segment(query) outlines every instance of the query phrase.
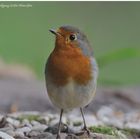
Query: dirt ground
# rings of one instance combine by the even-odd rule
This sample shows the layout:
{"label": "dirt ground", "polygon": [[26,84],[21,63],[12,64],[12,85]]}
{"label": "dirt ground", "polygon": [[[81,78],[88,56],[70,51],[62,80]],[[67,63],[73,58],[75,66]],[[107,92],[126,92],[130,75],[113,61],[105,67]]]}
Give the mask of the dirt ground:
{"label": "dirt ground", "polygon": [[[22,79],[24,80],[13,78],[1,78],[0,81],[0,112],[3,113],[19,111],[39,111],[43,112],[48,110],[54,112],[58,111],[51,103],[48,98],[44,81],[40,81],[32,79],[33,80],[28,80]],[[94,99],[89,105],[87,108],[87,112],[93,112],[97,110],[103,105],[108,105],[112,106],[113,105],[116,109],[121,110],[125,112],[129,112],[130,110],[139,109],[140,107],[140,87],[123,87],[119,88],[119,87],[115,88],[107,87],[100,87],[98,86],[95,98]]]}

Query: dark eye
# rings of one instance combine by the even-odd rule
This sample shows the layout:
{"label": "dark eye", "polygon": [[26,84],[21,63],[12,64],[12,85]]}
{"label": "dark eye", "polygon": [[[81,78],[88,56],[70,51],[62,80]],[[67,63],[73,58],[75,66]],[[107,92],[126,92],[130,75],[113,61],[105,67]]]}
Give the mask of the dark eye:
{"label": "dark eye", "polygon": [[77,36],[75,34],[71,34],[69,37],[70,40],[73,41],[77,39]]}

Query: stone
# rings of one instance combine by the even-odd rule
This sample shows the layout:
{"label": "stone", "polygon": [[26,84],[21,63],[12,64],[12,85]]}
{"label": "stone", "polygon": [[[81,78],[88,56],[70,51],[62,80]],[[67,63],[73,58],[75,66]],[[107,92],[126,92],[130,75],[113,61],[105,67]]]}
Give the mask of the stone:
{"label": "stone", "polygon": [[68,121],[71,126],[79,126],[83,125],[83,121],[82,116],[76,116],[78,115],[74,116],[76,115],[72,115],[68,116]]}
{"label": "stone", "polygon": [[140,130],[140,122],[127,122],[124,127],[127,128]]}
{"label": "stone", "polygon": [[48,132],[36,131],[31,131],[28,135],[29,138],[36,139],[50,139],[55,138],[52,134]]}
{"label": "stone", "polygon": [[87,132],[81,132],[76,134],[79,140],[80,139],[88,139],[92,138],[91,135],[88,135]]}
{"label": "stone", "polygon": [[38,121],[32,120],[31,123],[33,126],[40,125],[40,123]]}
{"label": "stone", "polygon": [[138,111],[132,111],[128,113],[126,113],[125,118],[126,121],[130,122],[134,121],[132,122],[140,122],[140,112]]}
{"label": "stone", "polygon": [[20,121],[13,119],[8,117],[6,120],[8,123],[12,124],[15,128],[19,127],[20,123]]}
{"label": "stone", "polygon": [[25,135],[31,131],[31,128],[27,127],[21,127],[23,128],[18,128],[16,131],[24,133]]}
{"label": "stone", "polygon": [[30,120],[24,119],[21,124],[21,127],[26,127],[24,126],[31,128],[32,128],[32,126],[29,121]]}
{"label": "stone", "polygon": [[50,119],[48,116],[43,116],[39,118],[43,121],[40,121],[44,124],[48,124]]}
{"label": "stone", "polygon": [[15,136],[13,137],[18,138],[21,139],[19,138],[24,138],[25,136],[23,131],[16,130],[15,132]]}
{"label": "stone", "polygon": [[15,128],[12,124],[8,123],[6,123],[5,128],[8,128],[14,130]]}
{"label": "stone", "polygon": [[120,131],[116,131],[115,134],[116,132],[117,138],[124,139],[128,139],[127,136]]}
{"label": "stone", "polygon": [[4,116],[0,115],[0,128],[3,128],[6,124],[6,118]]}
{"label": "stone", "polygon": [[[65,139],[67,136],[67,134],[62,132],[60,135],[61,139]],[[56,140],[56,137],[55,138]]]}
{"label": "stone", "polygon": [[125,118],[125,123],[124,127],[127,128],[140,130],[140,112],[138,111],[134,111],[132,112],[126,113]]}
{"label": "stone", "polygon": [[110,126],[114,126],[122,129],[124,126],[124,113],[115,111],[114,110],[113,108],[105,106],[101,107],[97,113],[97,117],[102,123]]}
{"label": "stone", "polygon": [[0,121],[4,118],[6,118],[4,116],[0,114]]}
{"label": "stone", "polygon": [[37,136],[42,132],[38,131],[31,130],[28,134],[28,137],[31,138],[37,138]]}
{"label": "stone", "polygon": [[76,134],[77,133],[81,132],[81,131],[83,127],[84,126],[76,126],[72,127],[74,126],[69,126],[68,129],[68,133]]}
{"label": "stone", "polygon": [[[60,118],[59,115],[54,115],[52,119],[51,117],[49,123],[50,126],[54,126],[55,124],[59,123]],[[62,123],[65,123],[66,125],[67,121],[67,120],[65,116],[63,116],[62,119]]]}
{"label": "stone", "polygon": [[[45,128],[45,132],[49,132],[53,134],[57,134],[58,130],[58,123],[53,126],[49,126],[46,130]],[[61,126],[61,132],[66,132],[64,133],[68,132],[68,126],[62,123]]]}
{"label": "stone", "polygon": [[96,126],[103,125],[103,124],[100,120],[96,120],[98,119],[92,114],[88,114],[90,115],[85,115],[85,118],[87,127]]}
{"label": "stone", "polygon": [[0,131],[7,132],[5,131],[13,130],[13,128],[9,127],[3,127],[5,128],[0,128]]}
{"label": "stone", "polygon": [[109,135],[98,133],[90,133],[92,139],[116,139],[116,137],[111,135]]}
{"label": "stone", "polygon": [[39,125],[34,126],[33,125],[32,130],[39,131],[43,131],[48,128],[48,126],[41,124]]}
{"label": "stone", "polygon": [[4,132],[0,131],[0,138],[3,139],[15,139],[13,137]]}
{"label": "stone", "polygon": [[15,134],[14,130],[10,130],[12,129],[8,130],[7,129],[6,133],[11,136],[14,137],[15,135]]}
{"label": "stone", "polygon": [[71,133],[72,134],[68,134],[65,138],[66,139],[78,139],[78,135],[77,137],[76,135]]}

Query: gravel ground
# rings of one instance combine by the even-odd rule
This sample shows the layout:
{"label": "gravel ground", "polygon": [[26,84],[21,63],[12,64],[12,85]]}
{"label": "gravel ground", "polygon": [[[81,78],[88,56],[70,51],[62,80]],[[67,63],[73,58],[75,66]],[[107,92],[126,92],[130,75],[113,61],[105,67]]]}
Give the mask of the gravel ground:
{"label": "gravel ground", "polygon": [[[116,111],[115,108],[106,106],[102,106],[97,112],[96,114],[86,114],[85,116],[88,128],[92,131],[90,137],[85,133],[82,130],[83,125],[82,120],[80,113],[76,110],[73,111],[68,113],[65,113],[62,119],[63,124],[61,130],[62,130],[61,134],[61,138],[94,138],[140,138],[140,112],[138,111],[126,113],[124,113],[120,111]],[[59,115],[57,114],[53,114],[49,112],[42,113],[40,112],[16,112],[18,113],[13,113],[5,115],[0,114],[0,138],[7,139],[18,138],[20,139],[25,138],[32,138],[45,139],[49,138],[51,139],[56,137],[57,127],[58,127]],[[131,133],[125,133],[121,130],[133,130],[133,131],[135,135]]]}

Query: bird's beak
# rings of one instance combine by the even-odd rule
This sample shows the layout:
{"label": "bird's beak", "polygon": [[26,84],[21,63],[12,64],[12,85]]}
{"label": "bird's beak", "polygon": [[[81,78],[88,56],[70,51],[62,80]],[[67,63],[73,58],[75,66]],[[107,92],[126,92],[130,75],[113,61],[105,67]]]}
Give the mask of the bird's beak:
{"label": "bird's beak", "polygon": [[56,31],[57,30],[50,29],[49,31],[55,35],[57,35],[55,36],[59,35],[61,34]]}

